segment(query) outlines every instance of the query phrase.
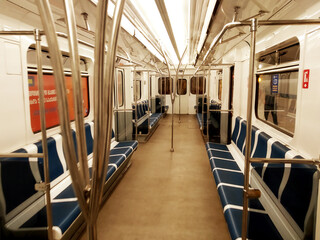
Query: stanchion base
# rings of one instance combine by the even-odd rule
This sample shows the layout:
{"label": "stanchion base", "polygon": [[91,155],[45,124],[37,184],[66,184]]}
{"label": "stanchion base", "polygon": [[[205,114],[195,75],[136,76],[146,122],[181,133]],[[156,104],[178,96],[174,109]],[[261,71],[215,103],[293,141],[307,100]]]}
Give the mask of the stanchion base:
{"label": "stanchion base", "polygon": [[174,148],[172,148],[171,147],[170,152],[174,152]]}

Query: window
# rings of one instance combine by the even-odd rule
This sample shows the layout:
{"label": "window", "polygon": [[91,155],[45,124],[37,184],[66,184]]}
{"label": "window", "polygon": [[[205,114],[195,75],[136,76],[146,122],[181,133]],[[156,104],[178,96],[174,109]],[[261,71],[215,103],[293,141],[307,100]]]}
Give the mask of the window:
{"label": "window", "polygon": [[136,99],[136,100],[140,100],[141,98],[141,80],[137,80],[133,81],[136,83],[135,89],[135,93],[134,95]]}
{"label": "window", "polygon": [[180,95],[186,95],[187,91],[187,80],[185,79],[178,79],[177,84],[177,94]]}
{"label": "window", "polygon": [[202,76],[197,76],[199,77],[192,77],[190,81],[191,88],[190,86],[191,95],[192,94],[204,94],[206,91],[206,78]]}
{"label": "window", "polygon": [[[48,50],[44,48],[42,51],[42,64],[44,72],[43,78],[45,107],[46,127],[51,128],[59,125],[59,121],[58,108],[55,84],[50,57]],[[31,129],[35,133],[41,131],[40,120],[39,97],[37,67],[35,46],[33,45],[29,47],[27,54],[28,74],[29,104],[30,108]],[[71,61],[68,53],[62,53],[63,62],[63,66],[65,73],[65,80],[66,84],[69,113],[70,120],[73,121],[75,117],[72,81],[71,72]],[[82,83],[83,105],[83,114],[85,118],[89,113],[89,92],[87,68],[87,63],[85,59],[81,57],[80,62],[80,66]]]}
{"label": "window", "polygon": [[[56,92],[55,83],[53,74],[43,74],[44,88],[46,127],[49,128],[59,125],[59,120],[57,99]],[[40,120],[39,98],[38,81],[38,77],[36,73],[29,72],[28,75],[29,97],[30,112],[31,124],[32,131],[35,133],[41,131]],[[73,121],[75,118],[73,97],[72,78],[71,76],[65,76],[66,85],[67,89],[67,94],[70,120]],[[88,77],[82,76],[83,104],[83,111],[84,117],[89,115],[89,98],[88,81]]]}
{"label": "window", "polygon": [[300,51],[300,46],[297,38],[293,38],[272,48],[256,55],[259,63],[259,69],[263,68],[270,67],[281,64],[297,61],[299,61]]}
{"label": "window", "polygon": [[[28,68],[31,69],[37,69],[37,65],[36,58],[37,60],[35,46],[33,45],[29,47],[27,54],[27,58]],[[50,55],[47,49],[45,48],[43,49],[42,50],[42,63],[43,69],[47,69],[52,70],[52,67]],[[68,54],[69,53],[62,53],[62,60],[64,71],[71,71],[71,60]],[[80,58],[80,71],[86,73],[88,68],[86,60],[82,58]]]}
{"label": "window", "polygon": [[124,90],[124,82],[123,71],[119,70],[118,69],[117,84],[117,93],[118,103],[118,107],[122,107],[124,103],[124,98],[123,94]]}
{"label": "window", "polygon": [[219,79],[218,84],[219,84],[218,87],[218,98],[221,102],[222,96],[222,79]]}
{"label": "window", "polygon": [[256,114],[257,118],[263,121],[281,131],[291,136],[294,134],[296,111],[297,89],[299,63],[300,47],[298,39],[296,37],[288,40],[262,52],[257,54],[257,58],[259,62],[259,70],[257,75]]}
{"label": "window", "polygon": [[294,132],[296,112],[297,86],[298,78],[298,69],[293,71],[282,72],[261,74],[257,75],[257,91],[256,114],[259,119],[292,136]]}
{"label": "window", "polygon": [[152,96],[152,78],[150,75],[149,82],[149,95]]}
{"label": "window", "polygon": [[171,91],[170,90],[170,85],[172,81],[172,77],[171,80],[171,82],[169,77],[160,77],[162,78],[158,78],[158,93],[162,95],[169,95]]}

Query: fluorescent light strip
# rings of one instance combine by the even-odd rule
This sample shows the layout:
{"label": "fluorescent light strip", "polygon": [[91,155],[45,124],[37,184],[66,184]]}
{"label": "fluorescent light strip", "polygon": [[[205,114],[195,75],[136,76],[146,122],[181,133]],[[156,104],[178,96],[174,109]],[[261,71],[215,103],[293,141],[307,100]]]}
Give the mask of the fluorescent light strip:
{"label": "fluorescent light strip", "polygon": [[207,10],[205,20],[202,29],[199,42],[197,49],[197,53],[199,54],[202,48],[206,37],[206,33],[211,19],[212,14],[214,10],[216,3],[217,0],[211,0],[209,3]]}

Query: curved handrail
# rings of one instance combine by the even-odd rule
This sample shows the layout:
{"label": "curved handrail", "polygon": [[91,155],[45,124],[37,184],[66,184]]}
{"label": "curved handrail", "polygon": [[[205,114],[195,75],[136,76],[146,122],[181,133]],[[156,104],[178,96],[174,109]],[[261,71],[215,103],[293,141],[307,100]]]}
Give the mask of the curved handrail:
{"label": "curved handrail", "polygon": [[36,2],[38,7],[42,23],[44,27],[47,40],[50,51],[50,55],[52,60],[52,65],[54,72],[57,95],[58,108],[60,124],[61,128],[61,132],[63,139],[63,146],[65,158],[69,167],[70,174],[73,182],[77,182],[77,184],[74,184],[74,190],[83,213],[84,216],[87,220],[89,210],[84,197],[83,193],[84,183],[80,179],[80,175],[77,168],[76,153],[74,147],[73,139],[71,133],[68,102],[67,99],[67,95],[64,78],[64,74],[61,53],[59,49],[58,41],[55,32],[55,27],[51,9],[48,0],[37,0]]}
{"label": "curved handrail", "polygon": [[80,58],[78,50],[78,42],[77,37],[75,13],[74,9],[73,0],[64,0],[67,28],[69,36],[68,38],[72,72],[73,94],[74,100],[75,116],[76,136],[76,140],[79,146],[77,149],[78,153],[79,163],[80,169],[80,173],[83,183],[82,183],[85,187],[89,185],[89,175],[87,155],[87,149],[85,131],[84,127],[83,108],[83,101],[82,86],[80,64]]}

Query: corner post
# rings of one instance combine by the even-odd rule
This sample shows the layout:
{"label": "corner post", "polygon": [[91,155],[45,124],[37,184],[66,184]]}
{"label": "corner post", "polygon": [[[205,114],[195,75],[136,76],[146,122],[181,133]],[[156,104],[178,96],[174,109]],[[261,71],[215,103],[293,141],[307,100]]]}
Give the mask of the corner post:
{"label": "corner post", "polygon": [[254,79],[255,49],[256,41],[257,21],[255,18],[251,20],[250,32],[251,31],[250,59],[249,68],[248,96],[247,101],[247,118],[246,141],[245,155],[244,178],[243,202],[242,226],[242,240],[245,240],[247,236],[248,216],[248,203],[249,195],[248,197],[249,187],[249,181],[250,159],[251,145],[252,113],[252,105],[253,91]]}

